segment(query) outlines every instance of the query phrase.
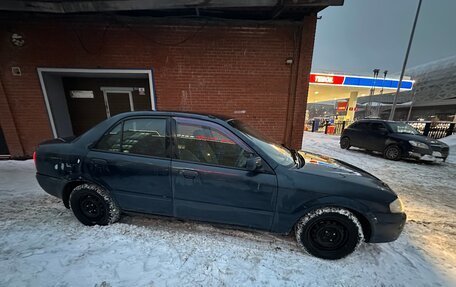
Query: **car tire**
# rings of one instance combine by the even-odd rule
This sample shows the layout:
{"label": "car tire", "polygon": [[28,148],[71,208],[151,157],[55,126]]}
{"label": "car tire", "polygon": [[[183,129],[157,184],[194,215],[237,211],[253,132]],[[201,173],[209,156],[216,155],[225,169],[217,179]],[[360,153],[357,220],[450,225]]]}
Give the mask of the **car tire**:
{"label": "car tire", "polygon": [[295,228],[296,239],[299,245],[308,253],[312,255],[323,259],[334,260],[343,258],[355,251],[364,240],[364,237],[361,224],[354,214],[347,210],[340,208],[328,207],[315,210],[300,219]]}
{"label": "car tire", "polygon": [[106,225],[111,224],[119,220],[120,216],[120,210],[118,206],[107,191],[96,185],[92,184],[82,184],[73,189],[70,195],[69,201],[70,207],[77,219],[82,223],[89,226],[98,225]]}
{"label": "car tire", "polygon": [[343,149],[347,149],[347,151],[350,147],[350,139],[348,137],[345,137],[341,138],[340,143],[340,147]]}
{"label": "car tire", "polygon": [[391,160],[397,161],[401,159],[401,149],[396,145],[390,145],[386,147],[383,153],[384,158]]}

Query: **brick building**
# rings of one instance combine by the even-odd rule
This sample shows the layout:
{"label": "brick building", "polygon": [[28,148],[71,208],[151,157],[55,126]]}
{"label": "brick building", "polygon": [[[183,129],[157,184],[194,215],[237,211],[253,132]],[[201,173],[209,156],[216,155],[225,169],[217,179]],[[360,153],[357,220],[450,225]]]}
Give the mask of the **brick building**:
{"label": "brick building", "polygon": [[278,141],[297,147],[301,146],[309,78],[317,17],[317,12],[329,5],[342,5],[342,0],[254,1],[157,1],[127,0],[122,1],[8,1],[0,4],[0,149],[0,153],[18,157],[30,156],[39,142],[52,137],[63,137],[79,134],[110,115],[129,110],[173,110],[221,114],[241,118]]}

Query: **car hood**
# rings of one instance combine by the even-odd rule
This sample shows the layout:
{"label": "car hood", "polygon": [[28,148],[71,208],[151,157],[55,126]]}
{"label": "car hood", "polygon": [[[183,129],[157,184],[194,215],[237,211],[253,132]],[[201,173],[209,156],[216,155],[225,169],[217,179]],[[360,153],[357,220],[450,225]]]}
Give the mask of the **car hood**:
{"label": "car hood", "polygon": [[378,178],[371,174],[361,169],[343,161],[321,155],[303,151],[298,152],[305,158],[305,164],[302,168],[296,169],[296,172],[301,173],[312,174],[318,176],[330,177],[357,184],[365,185],[394,193],[387,185]]}
{"label": "car hood", "polygon": [[446,144],[440,141],[421,135],[405,134],[397,133],[393,133],[389,135],[394,138],[409,141],[416,141],[425,143],[429,145],[440,145],[445,146]]}
{"label": "car hood", "polygon": [[315,170],[320,172],[340,174],[358,176],[362,176],[364,175],[378,179],[370,174],[354,166],[342,161],[329,157],[322,155],[317,154],[304,151],[299,151],[299,154],[303,156],[305,160],[305,165],[299,170],[306,171]]}

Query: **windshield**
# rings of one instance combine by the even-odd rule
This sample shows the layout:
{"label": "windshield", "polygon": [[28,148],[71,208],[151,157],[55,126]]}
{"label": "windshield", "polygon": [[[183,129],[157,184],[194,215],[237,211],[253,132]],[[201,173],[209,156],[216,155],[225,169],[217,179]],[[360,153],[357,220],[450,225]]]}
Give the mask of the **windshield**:
{"label": "windshield", "polygon": [[388,124],[391,129],[392,129],[393,133],[407,134],[411,134],[416,135],[420,134],[417,130],[408,124],[404,123],[396,122],[391,122],[389,123]]}
{"label": "windshield", "polygon": [[295,164],[295,161],[292,152],[288,149],[279,144],[272,140],[264,136],[256,130],[250,127],[244,123],[238,120],[230,120],[226,122],[238,130],[255,143],[260,149],[274,160],[279,164],[285,166],[290,166]]}

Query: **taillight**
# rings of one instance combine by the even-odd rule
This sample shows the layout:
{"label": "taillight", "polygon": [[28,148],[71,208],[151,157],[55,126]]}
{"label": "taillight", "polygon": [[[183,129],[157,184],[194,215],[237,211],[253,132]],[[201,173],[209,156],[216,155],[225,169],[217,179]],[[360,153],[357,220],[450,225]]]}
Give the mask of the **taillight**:
{"label": "taillight", "polygon": [[37,154],[36,156],[36,151],[34,151],[33,156],[33,160],[36,166],[36,160]]}

